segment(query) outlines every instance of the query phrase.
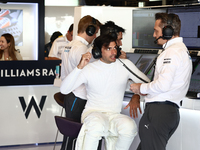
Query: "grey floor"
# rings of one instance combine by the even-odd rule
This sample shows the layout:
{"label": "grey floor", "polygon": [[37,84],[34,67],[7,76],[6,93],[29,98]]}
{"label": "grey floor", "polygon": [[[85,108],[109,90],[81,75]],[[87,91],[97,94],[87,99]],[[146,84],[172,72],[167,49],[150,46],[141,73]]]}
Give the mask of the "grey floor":
{"label": "grey floor", "polygon": [[27,145],[12,146],[10,146],[0,147],[0,150],[55,150],[60,150],[61,146],[61,143],[57,143],[55,147],[55,149],[54,148],[54,143],[49,143],[51,144],[45,144],[33,145],[35,144]]}

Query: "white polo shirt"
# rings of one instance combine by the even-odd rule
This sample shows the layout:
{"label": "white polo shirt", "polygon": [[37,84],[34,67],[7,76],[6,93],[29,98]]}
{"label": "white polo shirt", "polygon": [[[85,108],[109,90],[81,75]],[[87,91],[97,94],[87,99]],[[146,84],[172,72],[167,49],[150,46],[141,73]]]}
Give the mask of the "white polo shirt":
{"label": "white polo shirt", "polygon": [[[65,80],[64,79],[74,68],[76,68],[79,63],[81,59],[82,55],[91,50],[91,45],[83,38],[79,36],[76,36],[74,40],[73,40],[66,46],[62,55],[61,72],[61,80]],[[74,96],[76,96],[83,99],[86,99],[86,92],[85,85],[81,84],[83,85],[80,86],[72,92],[76,95]]]}
{"label": "white polo shirt", "polygon": [[66,45],[67,47],[67,45],[70,41],[67,40],[66,36],[61,36],[63,37],[58,37],[53,43],[48,56],[51,57],[56,57],[60,59],[61,59],[61,55],[65,47]]}
{"label": "white polo shirt", "polygon": [[187,49],[183,41],[182,37],[178,37],[168,41],[168,42],[162,46],[167,48],[161,53],[157,59],[154,79],[152,82],[148,83],[143,83],[140,88],[140,92],[143,94],[148,94],[145,98],[145,102],[165,101],[167,100],[175,103],[179,106],[180,105],[180,101],[184,98],[188,90],[192,71],[192,63],[191,58]]}

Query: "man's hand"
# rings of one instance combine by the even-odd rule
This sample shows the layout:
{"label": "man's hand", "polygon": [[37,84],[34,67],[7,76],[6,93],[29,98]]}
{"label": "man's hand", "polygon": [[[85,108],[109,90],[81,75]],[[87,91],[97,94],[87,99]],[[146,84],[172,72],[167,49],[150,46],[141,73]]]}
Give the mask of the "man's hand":
{"label": "man's hand", "polygon": [[92,56],[90,52],[86,52],[88,53],[83,54],[79,63],[77,67],[79,69],[83,69],[89,62]]}
{"label": "man's hand", "polygon": [[138,118],[138,114],[137,109],[139,109],[140,115],[142,113],[140,105],[140,96],[136,94],[134,94],[131,99],[129,103],[124,109],[128,109],[126,108],[130,107],[129,114],[130,112],[130,117],[137,118]]}
{"label": "man's hand", "polygon": [[127,56],[125,52],[121,50],[121,55],[118,57],[122,59],[127,59]]}
{"label": "man's hand", "polygon": [[133,93],[137,94],[141,94],[140,91],[140,89],[141,83],[134,83],[130,85],[130,89]]}

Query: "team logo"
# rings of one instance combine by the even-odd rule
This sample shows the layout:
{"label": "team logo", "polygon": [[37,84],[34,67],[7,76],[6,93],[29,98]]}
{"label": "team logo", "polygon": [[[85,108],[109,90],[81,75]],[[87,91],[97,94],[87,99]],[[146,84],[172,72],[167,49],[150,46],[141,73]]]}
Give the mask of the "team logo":
{"label": "team logo", "polygon": [[40,101],[38,106],[38,104],[37,104],[33,96],[32,96],[30,101],[28,105],[26,103],[24,97],[19,97],[20,102],[23,110],[25,113],[25,115],[26,119],[27,119],[29,115],[32,108],[32,107],[34,108],[36,113],[38,117],[39,118],[40,118],[43,107],[45,103],[46,97],[48,96],[42,96]]}

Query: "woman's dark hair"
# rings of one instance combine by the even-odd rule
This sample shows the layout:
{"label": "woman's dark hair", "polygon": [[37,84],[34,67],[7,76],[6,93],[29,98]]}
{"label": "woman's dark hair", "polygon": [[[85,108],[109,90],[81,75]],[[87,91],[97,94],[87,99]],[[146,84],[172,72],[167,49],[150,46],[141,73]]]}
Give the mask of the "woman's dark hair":
{"label": "woman's dark hair", "polygon": [[57,31],[55,32],[54,32],[50,38],[50,41],[53,43],[55,39],[62,35],[63,34],[58,31]]}

